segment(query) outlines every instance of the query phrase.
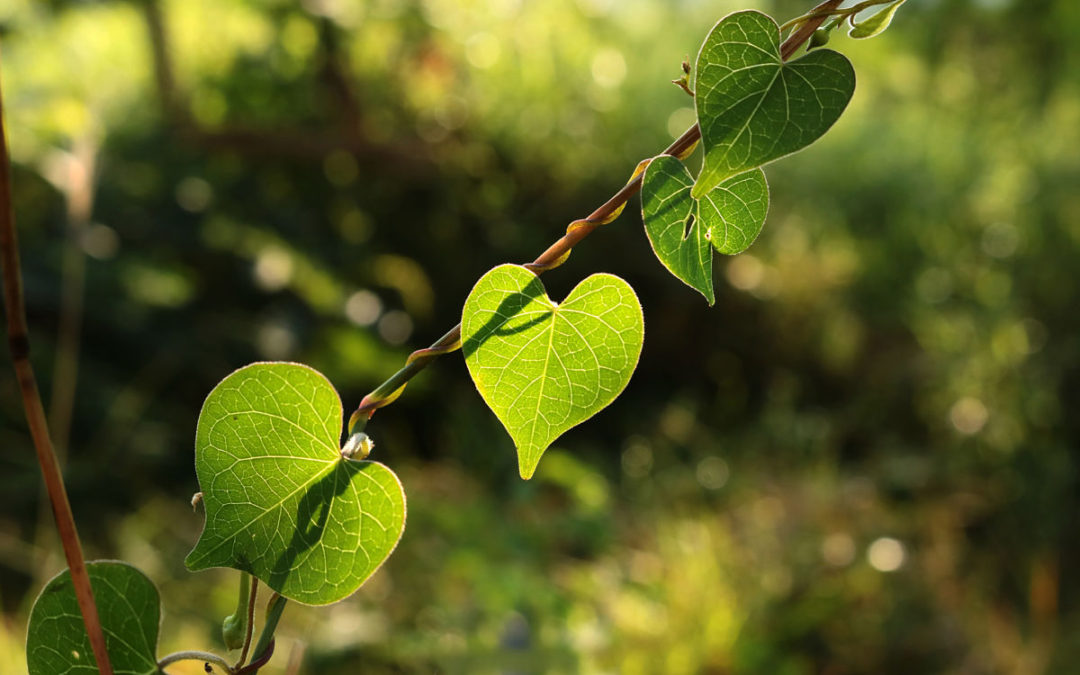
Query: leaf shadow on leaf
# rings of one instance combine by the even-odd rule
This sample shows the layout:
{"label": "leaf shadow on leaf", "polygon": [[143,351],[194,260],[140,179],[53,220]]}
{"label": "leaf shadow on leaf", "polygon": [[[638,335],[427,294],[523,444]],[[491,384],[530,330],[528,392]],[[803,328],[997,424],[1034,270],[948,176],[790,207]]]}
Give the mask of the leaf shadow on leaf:
{"label": "leaf shadow on leaf", "polygon": [[344,492],[350,483],[347,467],[336,463],[334,469],[309,487],[298,503],[296,513],[296,525],[290,542],[271,568],[270,578],[266,580],[270,588],[281,589],[290,575],[295,569],[294,563],[301,555],[314,547],[321,539],[326,528],[333,499]]}
{"label": "leaf shadow on leaf", "polygon": [[462,344],[463,354],[467,357],[472,354],[485,342],[492,337],[510,335],[524,331],[547,320],[552,315],[550,311],[513,326],[508,325],[519,313],[533,301],[547,296],[539,277],[535,277],[522,290],[511,293],[504,298],[489,320]]}
{"label": "leaf shadow on leaf", "polygon": [[[697,219],[695,211],[696,202],[689,196],[689,187],[686,188],[688,206],[681,200],[672,199],[666,200],[662,206],[651,216],[658,219],[666,218],[668,214],[674,211],[679,220],[683,220],[683,230],[681,238],[682,241],[687,241],[690,237]],[[706,238],[710,238],[710,234],[706,233]],[[682,211],[689,211],[685,216]]]}

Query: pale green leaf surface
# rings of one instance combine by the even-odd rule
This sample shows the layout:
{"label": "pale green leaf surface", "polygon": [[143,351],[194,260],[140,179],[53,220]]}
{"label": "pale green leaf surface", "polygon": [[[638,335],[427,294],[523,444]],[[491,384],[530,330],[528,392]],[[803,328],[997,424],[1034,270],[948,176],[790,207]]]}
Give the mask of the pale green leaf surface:
{"label": "pale green leaf surface", "polygon": [[695,180],[680,160],[672,156],[662,155],[653,160],[646,169],[642,187],[642,216],[648,238],[658,258],[671,273],[688,285],[702,293],[711,306],[715,301],[712,274],[712,249],[730,255],[745,251],[760,233],[767,214],[769,197],[767,183],[763,172],[759,168],[728,179],[697,200],[690,195]]}
{"label": "pale green leaf surface", "polygon": [[856,23],[848,33],[849,37],[857,39],[865,39],[873,37],[881,33],[889,27],[897,10],[907,0],[895,0],[897,1],[885,7],[864,20]]}
{"label": "pale green leaf surface", "polygon": [[319,372],[305,366],[289,363],[255,363],[231,373],[208,396],[199,418],[196,442],[196,467],[207,520],[197,545],[184,562],[192,571],[215,567],[229,567],[249,572],[285,597],[307,604],[325,604],[341,600],[355,591],[389,557],[403,533],[406,512],[405,495],[396,475],[381,463],[343,459],[341,455],[342,405],[335,389]]}
{"label": "pale green leaf surface", "polygon": [[490,270],[477,283],[465,302],[462,321],[462,347],[468,369],[479,391],[511,436],[518,450],[520,476],[530,479],[544,451],[556,438],[610,404],[626,386],[637,363],[643,343],[643,314],[635,293],[623,279],[607,274],[593,274],[577,285],[560,305],[551,301],[537,275],[518,265],[503,265]]}
{"label": "pale green leaf surface", "polygon": [[[93,590],[111,664],[116,675],[152,675],[160,672],[156,664],[156,652],[160,618],[160,602],[157,589],[145,575],[129,564],[115,561],[87,562],[87,570]],[[30,617],[27,632],[27,663],[29,675],[96,675],[98,671],[68,569],[48,582],[35,602]]]}
{"label": "pale green leaf surface", "polygon": [[705,153],[703,168],[692,191],[694,197],[699,198],[730,177],[758,167],[804,148],[824,134],[840,116],[853,94],[855,83],[854,70],[846,57],[832,50],[818,49],[786,64],[781,58],[779,27],[769,16],[756,11],[741,11],[729,15],[717,23],[703,44],[696,62],[695,70],[697,114]]}

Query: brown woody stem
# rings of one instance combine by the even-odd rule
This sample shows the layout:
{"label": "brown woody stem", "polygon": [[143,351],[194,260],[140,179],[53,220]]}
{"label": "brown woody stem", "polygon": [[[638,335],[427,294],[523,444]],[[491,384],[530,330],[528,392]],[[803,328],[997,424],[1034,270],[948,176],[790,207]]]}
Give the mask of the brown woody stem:
{"label": "brown woody stem", "polygon": [[5,311],[8,329],[8,341],[31,435],[69,568],[76,597],[100,675],[113,675],[82,549],[58,461],[51,442],[45,414],[29,357],[30,347],[23,294],[12,199],[10,163],[3,119],[3,102],[0,94],[0,266],[2,270]]}

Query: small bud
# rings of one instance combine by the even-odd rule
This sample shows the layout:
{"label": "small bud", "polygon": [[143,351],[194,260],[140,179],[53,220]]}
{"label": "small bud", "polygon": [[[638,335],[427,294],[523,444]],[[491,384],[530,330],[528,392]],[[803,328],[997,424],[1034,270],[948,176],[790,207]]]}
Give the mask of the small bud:
{"label": "small bud", "polygon": [[223,640],[227,649],[232,650],[239,649],[243,645],[246,634],[246,617],[238,613],[227,617],[223,620],[222,629],[222,634]]}
{"label": "small bud", "polygon": [[808,45],[808,50],[823,46],[828,43],[830,36],[830,30],[823,28],[818,28],[813,34]]}
{"label": "small bud", "polygon": [[677,79],[670,82],[677,86],[690,96],[694,96],[694,92],[690,88],[688,80],[688,75],[684,75]]}
{"label": "small bud", "polygon": [[361,460],[366,458],[374,448],[374,442],[368,435],[363,432],[357,432],[349,437],[341,450],[341,455],[347,459],[352,459]]}

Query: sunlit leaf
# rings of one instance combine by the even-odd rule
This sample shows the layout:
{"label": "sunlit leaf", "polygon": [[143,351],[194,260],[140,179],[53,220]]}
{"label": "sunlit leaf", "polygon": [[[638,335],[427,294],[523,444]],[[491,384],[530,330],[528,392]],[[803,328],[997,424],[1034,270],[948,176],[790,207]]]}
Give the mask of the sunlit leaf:
{"label": "sunlit leaf", "polygon": [[906,0],[895,0],[897,1],[889,5],[862,21],[855,24],[848,34],[851,37],[857,39],[864,39],[873,37],[881,33],[888,28],[896,12],[899,8]]}
{"label": "sunlit leaf", "polygon": [[482,397],[507,429],[517,446],[520,475],[530,479],[545,449],[561,434],[597,413],[617,397],[625,387],[637,363],[643,341],[643,315],[635,293],[623,279],[607,274],[592,274],[573,289],[561,304],[552,303],[538,277],[523,267],[504,264],[486,273],[477,283],[465,302],[462,321],[463,350],[468,369]]}
{"label": "sunlit leaf", "polygon": [[[156,587],[143,573],[127,563],[112,561],[87,562],[87,570],[93,590],[111,664],[116,675],[153,675],[160,672],[156,663],[156,650],[160,618],[160,600]],[[27,663],[29,675],[96,674],[98,670],[77,601],[69,570],[65,570],[48,582],[35,602],[30,616],[27,634]]]}
{"label": "sunlit leaf", "polygon": [[380,463],[342,458],[339,442],[342,428],[342,405],[334,388],[318,371],[291,363],[255,363],[230,374],[208,395],[199,418],[196,442],[196,468],[206,512],[206,528],[185,562],[191,571],[214,567],[230,567],[251,573],[284,596],[307,604],[324,604],[343,599],[355,591],[390,555],[404,531],[405,495],[395,473]]}
{"label": "sunlit leaf", "polygon": [[786,64],[781,58],[779,26],[769,17],[756,10],[732,13],[716,24],[702,46],[696,64],[696,106],[705,154],[704,165],[691,194],[697,199],[727,179],[802,149],[823,135],[839,117],[853,94],[855,83],[854,70],[846,57],[832,50],[818,49]]}
{"label": "sunlit leaf", "polygon": [[646,170],[642,188],[642,213],[646,232],[656,255],[672,274],[704,295],[710,305],[715,301],[712,276],[712,249],[728,255],[746,251],[761,231],[768,209],[768,188],[764,174],[759,168],[730,178],[697,200],[690,195],[695,180],[679,159],[663,155],[653,160]]}

